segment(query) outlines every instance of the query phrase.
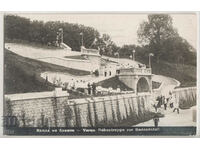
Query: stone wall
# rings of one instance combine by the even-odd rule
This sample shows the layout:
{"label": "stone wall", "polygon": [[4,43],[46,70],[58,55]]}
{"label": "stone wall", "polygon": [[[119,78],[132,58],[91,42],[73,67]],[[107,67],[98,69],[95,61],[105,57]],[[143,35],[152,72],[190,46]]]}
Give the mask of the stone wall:
{"label": "stone wall", "polygon": [[[16,94],[6,95],[4,109],[4,115],[11,116],[16,116],[20,127],[86,127],[90,127],[123,126],[130,126],[152,119],[154,110],[152,106],[152,100],[156,100],[148,93],[143,93],[136,95],[131,93],[127,94],[116,95],[100,97],[93,97],[81,99],[68,99],[68,95],[65,90],[60,94],[53,92],[42,92],[34,93]],[[180,108],[184,109],[196,105],[196,87],[192,87],[188,88],[184,88],[176,89],[174,91],[178,98],[180,103]]]}
{"label": "stone wall", "polygon": [[185,88],[179,88],[174,90],[175,93],[177,98],[179,101],[179,107],[182,109],[187,109],[191,107],[196,105],[197,95],[196,96],[197,92],[197,91],[196,87],[189,87]]}
{"label": "stone wall", "polygon": [[151,119],[153,114],[153,109],[151,105],[151,95],[146,93],[137,96],[133,94],[128,94],[118,95],[99,97],[94,98],[78,99],[68,100],[67,96],[48,97],[42,98],[20,99],[16,100],[12,99],[12,95],[6,95],[6,102],[5,115],[9,115],[16,116],[18,119],[20,127],[26,126],[27,127],[78,127],[115,126],[131,126],[138,123]]}

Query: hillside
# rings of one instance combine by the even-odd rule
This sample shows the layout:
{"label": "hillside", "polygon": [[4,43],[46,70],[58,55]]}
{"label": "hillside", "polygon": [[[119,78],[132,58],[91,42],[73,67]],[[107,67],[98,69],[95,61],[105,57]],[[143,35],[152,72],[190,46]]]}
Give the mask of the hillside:
{"label": "hillside", "polygon": [[99,86],[103,86],[101,87],[106,88],[112,87],[113,89],[117,89],[119,85],[120,87],[120,89],[124,91],[131,91],[132,89],[127,86],[122,82],[119,80],[117,76],[110,78],[102,81],[96,84]]}
{"label": "hillside", "polygon": [[90,72],[68,68],[51,64],[20,56],[6,49],[5,48],[4,59],[4,93],[6,94],[19,93],[33,92],[44,91],[54,90],[54,86],[53,85],[49,83],[45,83],[44,79],[40,77],[40,73],[46,71],[51,71],[64,72],[69,73],[73,75],[88,75],[89,73]]}
{"label": "hillside", "polygon": [[[44,91],[53,90],[54,86],[49,83],[45,83],[44,79],[40,77],[40,72],[50,71],[65,72],[69,73],[73,75],[87,75],[90,73],[86,71],[77,70],[60,66],[55,65],[43,62],[28,58],[23,57],[12,52],[6,49],[5,50],[5,59],[4,57],[5,62],[4,87],[4,91],[6,94],[17,93],[31,92]],[[152,61],[152,65],[153,73],[156,74],[167,76],[174,78],[181,82],[181,87],[190,86],[196,86],[196,66],[188,65],[179,65],[167,62],[162,61],[158,64]],[[114,78],[104,82],[98,84],[104,87],[110,87],[111,84],[114,89],[120,84],[122,89],[129,89],[120,82],[115,78]],[[147,64],[147,62],[143,62],[143,60],[137,60],[146,64]],[[156,84],[153,84],[155,89]]]}
{"label": "hillside", "polygon": [[[152,73],[155,74],[167,76],[175,79],[179,81],[180,81],[181,85],[179,86],[183,87],[196,86],[197,72],[196,66],[192,65],[186,65],[170,63],[165,61],[161,61],[158,63],[157,63],[153,61],[152,64]],[[143,60],[140,59],[139,61],[143,63],[148,64],[148,63]]]}
{"label": "hillside", "polygon": [[164,62],[162,62],[158,64],[155,63],[153,67],[153,73],[156,74],[164,75],[170,77],[174,78],[179,81],[180,81],[181,85],[180,85],[181,87],[196,86],[196,75],[197,71],[195,66],[189,65],[180,65]]}

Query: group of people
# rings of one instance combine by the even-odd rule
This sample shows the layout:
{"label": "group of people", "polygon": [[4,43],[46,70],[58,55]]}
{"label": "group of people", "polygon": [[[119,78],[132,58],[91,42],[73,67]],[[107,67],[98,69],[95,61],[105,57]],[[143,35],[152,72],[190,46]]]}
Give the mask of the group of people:
{"label": "group of people", "polygon": [[166,110],[168,109],[166,108],[174,108],[173,111],[174,113],[176,110],[179,115],[179,101],[176,97],[176,94],[172,94],[170,91],[169,95],[170,96],[166,98],[165,96],[161,95],[157,97],[154,105],[153,105],[155,109],[155,112],[158,112],[158,109],[162,108],[163,105],[165,111]]}
{"label": "group of people", "polygon": [[176,110],[178,115],[179,113],[179,102],[178,98],[177,98],[175,93],[172,94],[172,92],[169,92],[169,97],[166,98],[166,97],[162,95],[158,96],[153,106],[155,109],[156,114],[155,115],[153,119],[154,123],[154,126],[157,127],[158,127],[159,117],[159,113],[158,115],[159,110],[163,108],[164,106],[164,110],[167,110],[167,108],[173,109],[173,112],[176,112]]}
{"label": "group of people", "polygon": [[89,82],[87,86],[88,86],[88,95],[96,95],[96,84],[94,83],[90,84]]}
{"label": "group of people", "polygon": [[100,96],[104,95],[119,94],[123,92],[122,90],[121,92],[120,86],[116,86],[118,87],[115,89],[111,88],[113,87],[103,88],[103,87],[98,85],[97,87],[95,83],[92,84],[88,83],[87,91],[88,93],[86,94],[95,96],[98,95],[98,96],[102,95]]}

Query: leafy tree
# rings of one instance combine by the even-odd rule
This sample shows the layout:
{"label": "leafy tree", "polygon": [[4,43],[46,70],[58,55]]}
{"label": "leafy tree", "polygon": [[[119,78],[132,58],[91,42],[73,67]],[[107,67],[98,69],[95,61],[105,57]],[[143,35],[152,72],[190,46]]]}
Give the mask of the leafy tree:
{"label": "leafy tree", "polygon": [[138,36],[139,40],[138,40],[140,43],[149,45],[150,51],[151,52],[155,53],[156,59],[158,63],[161,55],[162,55],[163,49],[163,42],[166,40],[175,36],[178,36],[177,30],[173,27],[172,22],[172,18],[170,15],[164,14],[150,14],[152,15],[148,15],[148,20],[143,22],[140,26],[138,32]]}
{"label": "leafy tree", "polygon": [[111,37],[107,34],[103,34],[100,38],[100,35],[97,39],[97,40],[93,46],[93,48],[100,49],[101,54],[107,55],[110,56],[114,56],[115,53],[119,51],[120,47],[119,47],[112,41]]}
{"label": "leafy tree", "polygon": [[45,41],[45,38],[44,38],[46,34],[45,32],[44,23],[41,21],[33,21],[30,27],[29,28],[28,36],[29,36],[28,40],[31,42],[35,42],[44,44],[48,41]]}
{"label": "leafy tree", "polygon": [[24,40],[28,39],[28,34],[26,33],[29,33],[30,21],[29,19],[23,17],[19,17],[14,15],[6,15],[4,19],[5,19],[4,25],[5,29],[4,28],[6,41],[8,38],[12,40],[15,39],[19,39]]}
{"label": "leafy tree", "polygon": [[129,57],[133,54],[133,50],[136,50],[136,46],[134,45],[123,45],[122,48],[121,47],[119,53],[120,57],[130,58]]}
{"label": "leafy tree", "polygon": [[83,41],[84,45],[86,48],[90,48],[94,42],[95,39],[99,39],[100,35],[98,31],[91,27],[89,27],[82,25],[63,22],[57,21],[50,21],[45,23],[41,21],[33,20],[35,21],[30,21],[29,19],[22,17],[11,15],[6,15],[4,19],[5,25],[5,36],[6,40],[13,40],[18,39],[16,40],[21,40],[43,44],[46,44],[51,43],[51,44],[55,43],[57,34],[59,28],[62,28],[64,33],[63,40],[66,44],[70,46],[73,50],[78,51],[80,51],[81,42],[81,38],[80,33],[83,33]]}
{"label": "leafy tree", "polygon": [[171,62],[175,62],[175,63],[184,65],[185,64],[196,65],[196,55],[193,49],[194,49],[186,40],[179,36],[178,36],[167,39],[163,42],[163,46],[165,50],[164,52],[163,50],[162,56],[161,56],[163,60]]}

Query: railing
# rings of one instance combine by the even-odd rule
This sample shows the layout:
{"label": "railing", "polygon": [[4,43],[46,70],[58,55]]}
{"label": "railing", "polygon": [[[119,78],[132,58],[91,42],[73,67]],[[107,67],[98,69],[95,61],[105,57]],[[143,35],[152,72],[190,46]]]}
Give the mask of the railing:
{"label": "railing", "polygon": [[120,75],[127,75],[125,74],[129,75],[127,74],[131,75],[129,74],[134,75],[151,75],[152,74],[151,69],[152,68],[121,68],[120,71]]}
{"label": "railing", "polygon": [[83,54],[95,54],[99,55],[99,51],[95,49],[86,49],[82,48],[81,51]]}

